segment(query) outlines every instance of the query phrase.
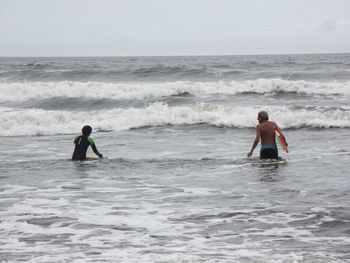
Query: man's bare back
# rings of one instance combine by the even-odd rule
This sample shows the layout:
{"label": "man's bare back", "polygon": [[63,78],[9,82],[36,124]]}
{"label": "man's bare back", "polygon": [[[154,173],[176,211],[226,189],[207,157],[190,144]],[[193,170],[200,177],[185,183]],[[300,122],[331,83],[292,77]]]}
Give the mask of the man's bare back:
{"label": "man's bare back", "polygon": [[276,123],[271,121],[265,121],[257,126],[257,130],[258,128],[260,132],[261,144],[276,144],[275,137],[275,130],[279,128],[278,127]]}

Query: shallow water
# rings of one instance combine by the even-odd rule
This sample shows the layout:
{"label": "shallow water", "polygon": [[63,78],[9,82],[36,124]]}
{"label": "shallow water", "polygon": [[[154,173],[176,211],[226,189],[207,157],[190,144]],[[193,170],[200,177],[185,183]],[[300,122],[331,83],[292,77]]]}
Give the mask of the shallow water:
{"label": "shallow water", "polygon": [[[21,154],[2,156],[0,199],[1,237],[1,258],[6,262],[22,261],[37,262],[100,262],[104,261],[143,262],[207,261],[220,262],[344,262],[350,257],[349,190],[348,163],[350,152],[341,143],[347,136],[348,130],[337,129],[325,131],[311,129],[286,131],[291,146],[289,155],[281,153],[283,160],[271,162],[245,158],[245,154],[254,136],[254,130],[223,129],[203,127],[175,127],[171,128],[156,128],[113,133],[101,133],[94,139],[109,157],[100,161],[70,162],[65,154],[72,149],[71,136],[27,137],[18,139],[25,150]],[[4,138],[0,151],[5,152],[13,143],[14,138]]]}
{"label": "shallow water", "polygon": [[[350,77],[350,56],[346,54],[330,55],[138,58],[0,58],[0,211],[0,262],[273,262],[290,263],[348,262],[350,257],[349,139],[350,117]],[[277,122],[287,137],[290,153],[279,152],[282,159],[272,161],[260,161],[258,146],[252,158],[246,158],[255,137],[256,114],[261,110],[268,110],[271,119]],[[97,147],[106,158],[96,161],[72,162],[73,140],[84,124],[90,124]],[[87,156],[94,156],[90,148]]]}

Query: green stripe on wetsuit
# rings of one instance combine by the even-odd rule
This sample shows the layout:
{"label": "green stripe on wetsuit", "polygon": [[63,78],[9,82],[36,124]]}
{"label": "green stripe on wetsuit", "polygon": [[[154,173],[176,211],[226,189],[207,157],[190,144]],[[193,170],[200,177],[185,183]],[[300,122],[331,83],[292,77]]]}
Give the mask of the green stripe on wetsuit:
{"label": "green stripe on wetsuit", "polygon": [[[93,138],[89,136],[87,139],[89,144],[89,145],[93,145],[94,143],[94,142]],[[76,139],[82,135],[78,135],[74,138]]]}
{"label": "green stripe on wetsuit", "polygon": [[90,145],[93,145],[94,143],[93,139],[90,137],[88,137],[88,141]]}

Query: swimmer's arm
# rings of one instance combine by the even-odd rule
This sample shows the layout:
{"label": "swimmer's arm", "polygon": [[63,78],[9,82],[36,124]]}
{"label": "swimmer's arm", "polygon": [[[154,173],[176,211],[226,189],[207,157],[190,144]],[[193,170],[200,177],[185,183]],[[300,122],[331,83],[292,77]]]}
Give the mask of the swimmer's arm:
{"label": "swimmer's arm", "polygon": [[92,149],[97,156],[99,156],[99,158],[102,158],[104,156],[100,153],[99,152],[96,147],[95,143],[94,142],[91,146]]}
{"label": "swimmer's arm", "polygon": [[253,153],[254,150],[258,144],[260,140],[260,131],[259,124],[256,128],[256,137],[253,143],[253,145],[250,152],[247,155],[247,157],[251,157]]}
{"label": "swimmer's arm", "polygon": [[280,133],[282,138],[288,147],[288,144],[284,135],[276,123],[276,128],[275,129]]}

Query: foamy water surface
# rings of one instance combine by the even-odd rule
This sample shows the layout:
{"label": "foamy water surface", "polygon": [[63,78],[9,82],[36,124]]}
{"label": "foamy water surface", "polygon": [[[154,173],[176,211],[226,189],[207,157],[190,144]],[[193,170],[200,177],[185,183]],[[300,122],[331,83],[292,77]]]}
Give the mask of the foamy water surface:
{"label": "foamy water surface", "polygon": [[[333,55],[159,58],[0,58],[0,152],[0,262],[322,262],[347,262],[350,257],[349,138],[350,117],[349,98],[349,54]],[[290,154],[280,151],[281,160],[260,161],[258,147],[252,158],[246,158],[255,137],[256,114],[266,109],[283,130],[289,144]],[[106,158],[97,161],[75,162],[70,161],[75,136],[86,123],[95,129],[92,135],[98,148]],[[94,156],[90,149],[87,155]]]}

